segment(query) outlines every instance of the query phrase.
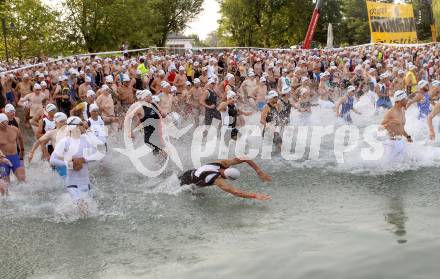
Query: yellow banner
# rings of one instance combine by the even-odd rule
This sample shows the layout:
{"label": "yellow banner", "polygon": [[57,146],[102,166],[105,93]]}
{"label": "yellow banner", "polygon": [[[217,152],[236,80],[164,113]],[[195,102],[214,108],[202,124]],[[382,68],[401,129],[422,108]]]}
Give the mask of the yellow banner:
{"label": "yellow banner", "polygon": [[416,21],[414,15],[412,4],[391,4],[366,1],[369,18],[371,37],[371,43],[378,43],[401,44],[413,44],[417,43]]}

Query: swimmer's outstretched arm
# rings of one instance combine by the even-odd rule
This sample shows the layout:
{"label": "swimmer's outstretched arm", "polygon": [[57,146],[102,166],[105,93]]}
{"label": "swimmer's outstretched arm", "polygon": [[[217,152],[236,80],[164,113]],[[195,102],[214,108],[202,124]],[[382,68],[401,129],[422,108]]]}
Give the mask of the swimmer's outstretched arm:
{"label": "swimmer's outstretched arm", "polygon": [[422,95],[418,93],[413,98],[409,100],[408,101],[406,107],[407,109],[412,105],[417,102],[421,101],[422,99]]}
{"label": "swimmer's outstretched arm", "polygon": [[222,178],[217,178],[214,182],[214,184],[224,191],[229,193],[235,196],[243,198],[260,200],[263,201],[270,200],[271,196],[265,194],[255,193],[250,193],[242,191],[230,185]]}
{"label": "swimmer's outstretched arm", "polygon": [[270,182],[272,179],[272,177],[266,173],[253,161],[248,159],[243,159],[239,158],[235,158],[226,160],[221,160],[219,161],[223,166],[227,168],[234,165],[238,165],[243,163],[247,163],[251,168],[253,168],[262,181],[266,182]]}
{"label": "swimmer's outstretched arm", "polygon": [[[36,140],[29,153],[28,158],[29,163],[32,161],[34,153],[39,148],[37,147],[41,147],[43,154],[48,155],[50,154],[47,152],[47,148],[44,146],[51,140],[46,137],[48,135],[46,134]],[[46,157],[49,158],[49,156]]]}

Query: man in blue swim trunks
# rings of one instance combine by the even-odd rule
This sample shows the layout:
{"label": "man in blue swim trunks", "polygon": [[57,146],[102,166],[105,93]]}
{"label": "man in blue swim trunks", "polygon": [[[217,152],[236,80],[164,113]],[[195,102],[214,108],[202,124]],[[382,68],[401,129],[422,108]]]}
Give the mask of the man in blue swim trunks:
{"label": "man in blue swim trunks", "polygon": [[23,165],[20,159],[17,148],[17,140],[20,136],[20,131],[15,127],[8,124],[8,118],[6,114],[2,113],[0,115],[0,149],[12,165],[1,163],[0,166],[3,172],[2,177],[7,181],[9,181],[10,172],[12,171],[20,182],[25,182],[25,170]]}
{"label": "man in blue swim trunks", "polygon": [[6,157],[1,150],[0,153],[0,196],[4,196],[8,194],[8,175],[6,175],[6,170],[5,165],[12,166],[11,162],[7,159],[6,158]]}

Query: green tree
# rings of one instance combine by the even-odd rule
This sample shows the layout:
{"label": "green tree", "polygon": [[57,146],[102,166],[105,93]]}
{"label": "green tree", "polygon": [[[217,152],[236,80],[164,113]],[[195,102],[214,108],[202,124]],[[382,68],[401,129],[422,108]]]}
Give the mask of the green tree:
{"label": "green tree", "polygon": [[64,0],[64,8],[68,12],[67,17],[68,21],[73,23],[73,29],[78,36],[72,39],[76,41],[81,41],[86,49],[92,52],[118,48],[122,43],[127,42],[130,47],[147,47],[153,45],[164,46],[167,36],[171,32],[179,32],[185,29],[187,23],[195,17],[202,9],[203,0],[145,0],[141,1],[137,0]]}
{"label": "green tree", "polygon": [[418,39],[422,41],[429,40],[432,38],[431,28],[431,24],[433,20],[432,15],[431,9],[431,5],[432,1],[430,0],[412,0],[414,7],[414,12],[416,19],[417,25],[417,31]]}
{"label": "green tree", "polygon": [[[60,26],[59,15],[56,11],[52,10],[44,5],[40,0],[5,0],[2,12],[2,17],[6,20],[7,34],[7,41],[9,48],[11,57],[15,57],[20,59],[30,57],[42,56],[59,52],[62,47],[61,38],[58,27]],[[2,49],[5,47],[2,43]]]}
{"label": "green tree", "polygon": [[123,35],[123,31],[127,25],[122,25],[127,15],[124,8],[125,4],[125,0],[64,0],[63,7],[66,12],[66,21],[70,22],[72,31],[70,39],[77,42],[81,42],[86,50],[91,52],[112,49],[119,45],[119,39]]}
{"label": "green tree", "polygon": [[307,18],[311,18],[312,6],[312,0],[295,0],[220,0],[220,7],[221,16],[219,30],[219,35],[230,40],[231,43],[242,46],[260,46],[264,47],[287,46],[301,41],[299,33],[307,29]]}
{"label": "green tree", "polygon": [[342,0],[341,7],[342,15],[344,19],[343,23],[343,28],[345,39],[344,41],[349,45],[354,45],[361,44],[370,43],[370,32],[368,14],[367,8],[365,0]]}
{"label": "green tree", "polygon": [[177,33],[183,31],[187,27],[187,23],[194,19],[202,10],[203,0],[151,0],[151,6],[152,10],[157,16],[157,20],[154,25],[151,26],[159,36],[157,42],[157,46],[164,46],[168,35],[171,32],[175,32]]}

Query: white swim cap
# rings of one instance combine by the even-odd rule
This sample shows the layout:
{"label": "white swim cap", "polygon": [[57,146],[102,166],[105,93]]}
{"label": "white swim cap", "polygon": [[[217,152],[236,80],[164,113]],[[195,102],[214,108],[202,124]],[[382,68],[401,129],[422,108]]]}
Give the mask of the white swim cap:
{"label": "white swim cap", "polygon": [[87,93],[87,95],[85,96],[90,97],[94,97],[95,96],[95,92],[92,90],[88,90]]}
{"label": "white swim cap", "polygon": [[105,83],[101,88],[101,90],[104,90],[105,91],[110,89]]}
{"label": "white swim cap", "polygon": [[136,98],[139,100],[141,100],[145,98],[145,95],[143,90],[140,90],[136,91]]}
{"label": "white swim cap", "polygon": [[48,104],[46,107],[46,111],[49,112],[53,112],[57,111],[57,107],[53,104]]}
{"label": "white swim cap", "polygon": [[105,81],[108,83],[113,83],[113,76],[109,75],[107,77],[106,75]]}
{"label": "white swim cap", "polygon": [[347,93],[355,91],[356,88],[353,86],[349,86],[347,89]]}
{"label": "white swim cap", "polygon": [[74,126],[82,124],[82,122],[80,118],[76,116],[72,116],[68,118],[66,124],[69,125],[76,125]]}
{"label": "white swim cap", "polygon": [[387,72],[384,73],[380,75],[380,79],[384,79],[390,77],[390,74]]}
{"label": "white swim cap", "polygon": [[173,86],[172,85],[170,91],[173,92],[177,92],[177,87]]}
{"label": "white swim cap", "polygon": [[235,92],[231,91],[230,90],[227,94],[227,99],[235,99],[237,96]]}
{"label": "white swim cap", "polygon": [[276,91],[272,90],[270,91],[269,91],[266,97],[266,100],[268,100],[272,99],[276,97],[278,97],[278,93]]}
{"label": "white swim cap", "polygon": [[162,88],[168,88],[170,85],[168,82],[164,81],[162,81],[160,85]]}
{"label": "white swim cap", "polygon": [[5,113],[14,112],[16,111],[14,106],[11,104],[7,104],[4,109]]}
{"label": "white swim cap", "polygon": [[85,77],[85,82],[90,83],[91,82],[91,78],[88,76]]}
{"label": "white swim cap", "polygon": [[40,86],[43,86],[41,87],[46,86],[47,86],[46,82],[44,81],[43,80],[40,84]]}
{"label": "white swim cap", "polygon": [[240,171],[238,169],[232,168],[229,168],[225,169],[224,173],[227,179],[235,180],[239,178],[240,176]]}
{"label": "white swim cap", "polygon": [[194,80],[194,84],[200,84],[200,82],[201,82],[199,78],[195,78]]}
{"label": "white swim cap", "polygon": [[419,89],[424,87],[430,84],[429,83],[429,82],[425,80],[420,80],[417,85],[417,89],[418,87]]}
{"label": "white swim cap", "polygon": [[129,82],[130,80],[129,76],[127,74],[123,74],[122,78],[122,82]]}
{"label": "white swim cap", "polygon": [[36,83],[34,86],[34,90],[41,90],[42,89],[40,84]]}
{"label": "white swim cap", "polygon": [[440,81],[439,80],[436,80],[432,81],[431,85],[433,86],[431,87],[440,87]]}
{"label": "white swim cap", "polygon": [[326,72],[320,74],[320,78],[326,77],[331,75],[330,74],[330,73],[326,71]]}
{"label": "white swim cap", "polygon": [[155,94],[152,98],[153,103],[157,104],[158,103],[160,102],[160,97],[156,95]]}
{"label": "white swim cap", "polygon": [[226,80],[228,80],[228,81],[233,79],[234,77],[234,75],[230,73],[229,72],[226,76]]}
{"label": "white swim cap", "polygon": [[189,81],[186,81],[185,84],[186,86],[190,86],[193,84]]}
{"label": "white swim cap", "polygon": [[396,102],[401,101],[407,98],[407,96],[406,92],[402,90],[399,90],[395,92],[394,97],[394,98]]}
{"label": "white swim cap", "polygon": [[260,78],[260,82],[266,82],[266,78],[263,76]]}
{"label": "white swim cap", "polygon": [[89,108],[89,110],[90,112],[95,111],[99,111],[99,107],[95,104],[91,104]]}
{"label": "white swim cap", "polygon": [[63,112],[57,112],[56,114],[55,112],[54,118],[55,122],[59,123],[58,122],[66,121],[67,119],[66,113],[65,115]]}

